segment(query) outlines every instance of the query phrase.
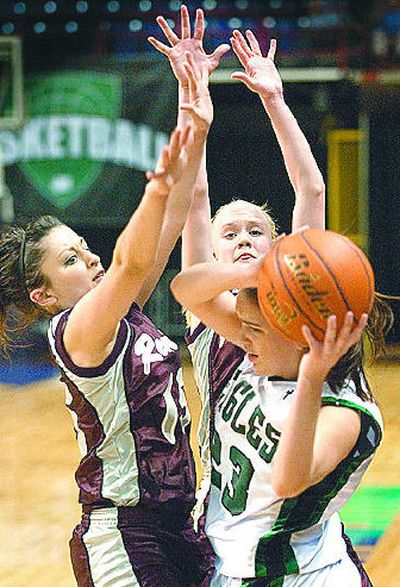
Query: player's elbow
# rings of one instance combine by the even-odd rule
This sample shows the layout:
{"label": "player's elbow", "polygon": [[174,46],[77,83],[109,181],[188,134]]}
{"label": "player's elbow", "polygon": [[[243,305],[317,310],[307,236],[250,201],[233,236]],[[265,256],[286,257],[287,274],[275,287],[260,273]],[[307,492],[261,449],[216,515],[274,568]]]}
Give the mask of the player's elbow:
{"label": "player's elbow", "polygon": [[301,200],[305,199],[308,201],[312,201],[315,206],[319,201],[324,203],[326,189],[324,181],[321,175],[321,179],[315,179],[312,183],[308,183],[308,185],[304,185],[297,193],[297,198]]}
{"label": "player's elbow", "polygon": [[177,274],[171,281],[170,286],[171,291],[175,298],[181,305],[185,307],[186,297],[185,295],[186,291],[184,284],[184,280],[181,274]]}
{"label": "player's elbow", "polygon": [[273,491],[279,499],[287,499],[296,497],[300,494],[307,489],[308,485],[304,480],[291,480],[287,478],[281,478],[273,477],[271,482]]}

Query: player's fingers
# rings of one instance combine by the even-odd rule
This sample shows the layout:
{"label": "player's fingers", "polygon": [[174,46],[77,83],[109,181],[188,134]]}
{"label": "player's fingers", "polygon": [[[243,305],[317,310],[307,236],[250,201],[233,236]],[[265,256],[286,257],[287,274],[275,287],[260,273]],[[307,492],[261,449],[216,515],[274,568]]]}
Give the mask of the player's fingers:
{"label": "player's fingers", "polygon": [[215,67],[217,66],[222,56],[230,50],[230,46],[227,44],[222,44],[216,48],[209,56],[209,58],[213,60],[215,63]]}
{"label": "player's fingers", "polygon": [[242,47],[233,36],[232,38],[231,36],[230,40],[232,48],[234,52],[243,66],[244,66],[245,68],[249,58],[248,53],[244,51]]}
{"label": "player's fingers", "polygon": [[246,30],[246,37],[248,41],[253,52],[254,53],[259,56],[263,56],[258,42],[254,34],[250,29]]}
{"label": "player's fingers", "polygon": [[253,82],[252,78],[245,73],[243,72],[235,72],[231,74],[231,78],[233,79],[237,79],[242,82],[246,84],[249,88],[251,88],[253,84]]}
{"label": "player's fingers", "polygon": [[368,318],[368,314],[365,313],[361,315],[360,319],[357,324],[352,331],[351,334],[350,346],[357,343],[361,338],[367,324]]}
{"label": "player's fingers", "polygon": [[337,323],[337,319],[336,315],[330,315],[327,320],[327,323],[324,338],[324,345],[332,345],[336,340]]}
{"label": "player's fingers", "polygon": [[175,129],[172,134],[170,139],[169,146],[167,151],[169,156],[169,159],[172,160],[176,159],[179,153],[181,136],[181,132],[180,129]]}
{"label": "player's fingers", "polygon": [[190,38],[191,32],[190,23],[190,19],[188,9],[186,5],[182,5],[181,8],[181,35],[182,39],[186,39]]}
{"label": "player's fingers", "polygon": [[192,128],[192,124],[187,124],[182,130],[181,128],[181,133],[180,148],[184,148],[188,143],[190,140]]}
{"label": "player's fingers", "polygon": [[199,68],[194,58],[192,53],[186,51],[185,55],[187,63],[189,64],[194,77],[197,81],[201,79],[201,73]]}
{"label": "player's fingers", "polygon": [[246,41],[241,32],[236,29],[233,32],[233,36],[242,49],[246,54],[249,59],[251,56],[251,51]]}
{"label": "player's fingers", "polygon": [[197,40],[202,41],[204,36],[205,27],[204,14],[202,9],[197,9],[196,12],[194,31],[194,33],[193,38]]}
{"label": "player's fingers", "polygon": [[302,333],[307,345],[310,349],[318,342],[314,337],[310,329],[307,325],[303,324],[301,328]]}
{"label": "player's fingers", "polygon": [[170,42],[171,46],[175,46],[179,41],[180,40],[177,35],[173,32],[171,28],[163,16],[157,16],[156,20],[163,32],[168,41]]}
{"label": "player's fingers", "polygon": [[149,36],[147,39],[158,51],[166,55],[168,55],[171,48],[159,41],[153,37]]}
{"label": "player's fingers", "polygon": [[276,50],[277,43],[276,39],[272,38],[270,42],[270,46],[268,52],[267,57],[273,61],[274,61]]}
{"label": "player's fingers", "polygon": [[189,63],[185,62],[183,65],[186,75],[188,82],[190,99],[194,101],[196,91],[197,89],[197,81],[194,74],[193,69]]}

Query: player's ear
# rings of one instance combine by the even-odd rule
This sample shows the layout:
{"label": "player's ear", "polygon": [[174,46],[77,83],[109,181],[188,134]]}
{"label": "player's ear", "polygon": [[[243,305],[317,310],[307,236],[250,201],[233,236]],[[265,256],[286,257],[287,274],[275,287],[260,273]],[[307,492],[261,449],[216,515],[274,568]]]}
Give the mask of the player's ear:
{"label": "player's ear", "polygon": [[45,290],[42,286],[38,288],[36,288],[29,293],[30,298],[32,302],[42,307],[47,309],[53,305],[58,301],[57,297]]}

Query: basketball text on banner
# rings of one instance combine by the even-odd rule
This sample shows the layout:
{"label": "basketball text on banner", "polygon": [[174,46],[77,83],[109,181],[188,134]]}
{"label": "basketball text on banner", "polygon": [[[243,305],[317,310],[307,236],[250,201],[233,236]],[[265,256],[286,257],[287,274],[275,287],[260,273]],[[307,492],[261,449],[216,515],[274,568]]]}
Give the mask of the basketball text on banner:
{"label": "basketball text on banner", "polygon": [[113,226],[126,222],[142,195],[145,183],[145,171],[153,168],[175,122],[176,102],[176,86],[166,64],[157,62],[125,61],[110,60],[81,62],[64,70],[28,73],[25,79],[26,119],[22,129],[0,132],[0,143],[2,148],[7,181],[14,197],[16,220],[24,222],[40,214],[54,214],[64,222],[73,224]]}

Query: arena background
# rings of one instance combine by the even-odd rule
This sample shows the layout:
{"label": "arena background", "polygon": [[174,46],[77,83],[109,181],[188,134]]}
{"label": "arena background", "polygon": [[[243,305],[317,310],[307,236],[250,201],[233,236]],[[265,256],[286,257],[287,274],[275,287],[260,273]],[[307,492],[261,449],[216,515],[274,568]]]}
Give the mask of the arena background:
{"label": "arena background", "polygon": [[[145,40],[150,33],[162,39],[154,20],[159,13],[178,23],[179,1],[3,0],[0,4],[0,145],[2,150],[0,181],[0,223],[22,222],[41,213],[53,213],[79,231],[108,266],[116,237],[139,200],[144,184],[144,172],[152,163],[175,122],[176,86],[168,65]],[[277,64],[284,80],[285,96],[306,135],[327,183],[327,226],[348,235],[368,253],[374,268],[378,292],[400,295],[400,111],[400,1],[286,0],[246,1],[203,0],[187,3],[193,15],[195,7],[204,7],[207,21],[207,51],[228,40],[232,28],[252,28],[265,48],[271,35],[278,39]],[[0,586],[64,587],[74,585],[68,558],[68,538],[79,516],[73,473],[79,457],[69,416],[64,408],[62,388],[49,362],[44,322],[17,337],[21,347],[0,361],[0,415],[3,429],[0,438]],[[228,55],[212,77],[210,86],[216,114],[208,143],[208,168],[213,211],[234,197],[244,197],[260,204],[267,201],[282,231],[288,232],[294,198],[276,140],[257,96],[230,80],[230,73],[239,67],[235,57]],[[384,415],[386,432],[384,443],[357,492],[343,512],[344,521],[377,587],[400,586],[397,570],[400,562],[400,465],[399,392],[400,302],[392,301],[397,323],[389,339],[388,356],[369,370]],[[187,354],[183,344],[184,322],[181,312],[169,293],[169,282],[180,266],[179,246],[147,308],[158,326],[181,344],[194,430],[200,410]],[[73,129],[80,125],[93,140],[91,146],[77,144]],[[127,152],[118,152],[116,136],[128,144]],[[68,145],[56,136],[59,130],[70,133]],[[98,133],[108,133],[108,144],[98,143]]]}

